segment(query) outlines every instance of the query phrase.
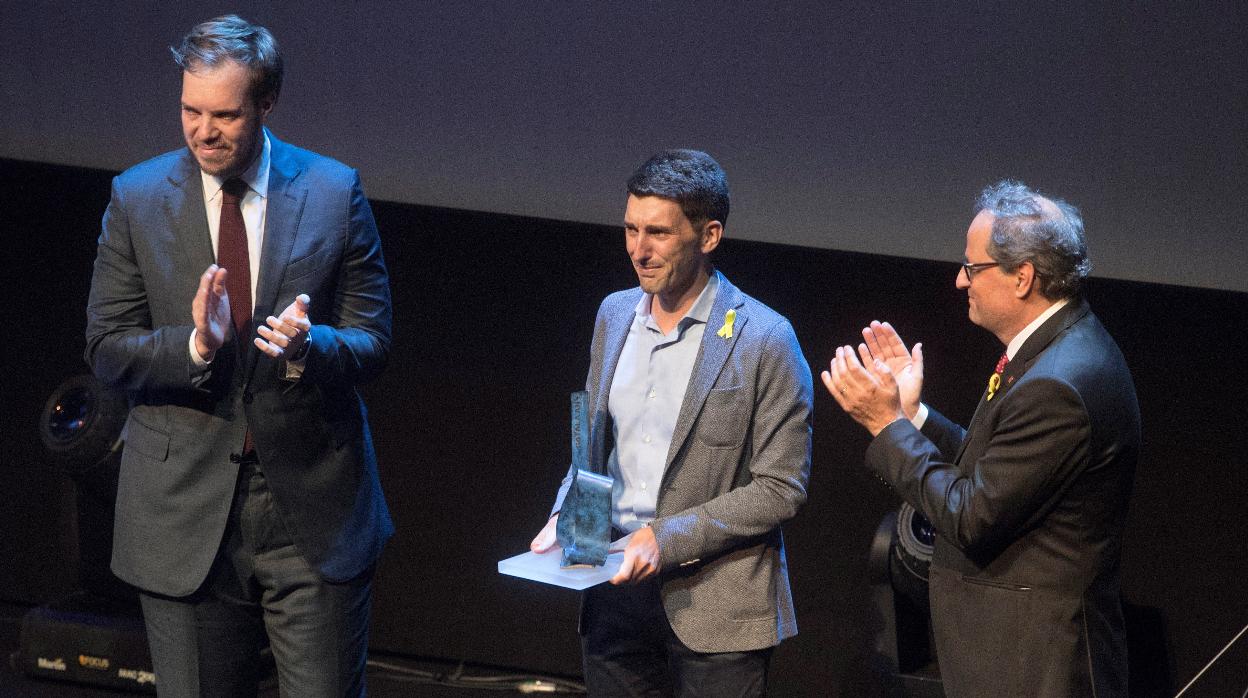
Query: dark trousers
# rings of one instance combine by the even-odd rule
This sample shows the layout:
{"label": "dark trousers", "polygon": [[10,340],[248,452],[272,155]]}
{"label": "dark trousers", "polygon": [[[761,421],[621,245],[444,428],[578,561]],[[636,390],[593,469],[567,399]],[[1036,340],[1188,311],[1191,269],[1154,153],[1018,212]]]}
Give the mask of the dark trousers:
{"label": "dark trousers", "polygon": [[589,695],[593,698],[611,696],[644,697],[717,698],[765,696],[771,648],[745,652],[699,653],[689,648],[675,636],[661,604],[658,581],[649,580],[638,585],[624,586],[600,585],[585,591],[581,623],[584,672]]}
{"label": "dark trousers", "polygon": [[163,696],[255,696],[262,665],[259,654],[266,641],[273,652],[281,696],[334,697],[364,695],[372,572],[342,584],[325,582],[295,548],[258,466],[244,464],[221,548],[203,587],[189,597],[175,598],[143,593],[141,599],[154,664],[158,693]]}

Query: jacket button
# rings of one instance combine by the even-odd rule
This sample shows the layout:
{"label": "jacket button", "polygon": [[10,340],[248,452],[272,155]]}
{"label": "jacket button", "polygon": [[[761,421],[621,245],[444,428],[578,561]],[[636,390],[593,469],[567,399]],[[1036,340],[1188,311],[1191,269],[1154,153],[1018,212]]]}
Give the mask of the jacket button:
{"label": "jacket button", "polygon": [[253,401],[253,394],[248,391],[243,393],[242,399],[245,404],[251,404]]}

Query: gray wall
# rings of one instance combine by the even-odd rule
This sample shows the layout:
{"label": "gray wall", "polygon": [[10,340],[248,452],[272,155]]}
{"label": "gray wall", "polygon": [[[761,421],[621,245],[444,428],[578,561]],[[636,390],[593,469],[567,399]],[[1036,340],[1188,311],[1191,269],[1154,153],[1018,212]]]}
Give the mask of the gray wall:
{"label": "gray wall", "polygon": [[242,0],[228,4],[5,2],[0,18],[0,156],[116,170],[181,144],[176,120],[179,79],[165,48],[197,21],[229,10],[272,27],[288,57],[288,81],[272,124],[280,135],[359,167],[372,198],[612,225],[622,216],[622,180],[648,153],[681,144],[706,149],[724,162],[734,190],[731,237],[941,260],[959,259],[972,198],[984,184],[1005,176],[1020,178],[1084,208],[1099,276],[1248,291],[1245,245],[1239,240],[1248,209],[1248,48],[1245,4],[1237,3],[880,3],[342,3],[325,0],[291,3]]}

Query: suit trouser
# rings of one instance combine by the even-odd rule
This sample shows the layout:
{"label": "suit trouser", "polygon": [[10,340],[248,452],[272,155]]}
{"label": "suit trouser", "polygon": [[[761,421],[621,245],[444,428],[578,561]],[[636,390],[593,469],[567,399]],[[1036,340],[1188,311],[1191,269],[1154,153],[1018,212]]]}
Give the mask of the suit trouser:
{"label": "suit trouser", "polygon": [[667,696],[720,698],[766,696],[768,669],[772,648],[744,652],[700,653],[689,648],[677,638],[669,623],[660,598],[658,580],[650,579],[636,585],[599,585],[586,591],[583,601],[581,625],[585,680],[589,696]]}
{"label": "suit trouser", "polygon": [[158,692],[163,696],[254,696],[262,669],[261,652],[267,638],[276,665],[281,696],[364,696],[368,625],[371,600],[372,571],[345,583],[328,583],[306,561],[295,547],[258,466],[244,463],[220,551],[203,586],[189,597],[174,598],[142,593],[141,601],[154,663]]}

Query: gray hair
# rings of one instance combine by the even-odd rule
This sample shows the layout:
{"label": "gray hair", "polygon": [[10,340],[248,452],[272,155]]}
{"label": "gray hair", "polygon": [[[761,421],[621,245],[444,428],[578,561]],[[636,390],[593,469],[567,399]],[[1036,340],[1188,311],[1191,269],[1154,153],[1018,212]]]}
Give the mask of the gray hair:
{"label": "gray hair", "polygon": [[274,37],[265,27],[252,24],[236,15],[230,14],[207,21],[192,28],[177,47],[170,47],[175,62],[183,71],[194,72],[204,67],[212,68],[227,60],[243,64],[251,73],[251,96],[254,102],[270,95],[275,101],[281,89],[283,73],[283,61]]}
{"label": "gray hair", "polygon": [[988,210],[994,217],[987,253],[1007,271],[1014,271],[1024,262],[1030,262],[1035,269],[1040,291],[1044,297],[1054,300],[1076,296],[1092,267],[1088,254],[1082,217],[1076,208],[1062,200],[1049,198],[1017,181],[1003,180],[984,189],[976,203],[976,214]]}

